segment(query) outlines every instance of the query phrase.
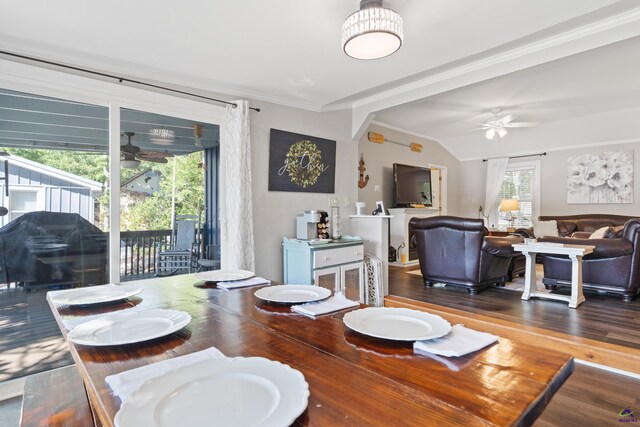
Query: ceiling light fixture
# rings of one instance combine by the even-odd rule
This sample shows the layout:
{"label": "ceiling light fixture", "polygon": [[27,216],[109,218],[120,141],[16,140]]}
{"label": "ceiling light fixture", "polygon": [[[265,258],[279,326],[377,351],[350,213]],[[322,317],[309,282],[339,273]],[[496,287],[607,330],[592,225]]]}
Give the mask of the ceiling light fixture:
{"label": "ceiling light fixture", "polygon": [[496,137],[502,138],[507,135],[508,132],[504,126],[500,123],[494,122],[490,122],[490,127],[485,134],[485,137],[490,140],[494,140],[498,138]]}
{"label": "ceiling light fixture", "polygon": [[122,168],[133,169],[137,168],[140,164],[141,162],[138,160],[132,159],[134,160],[122,160],[121,159],[120,164]]}
{"label": "ceiling light fixture", "polygon": [[149,141],[154,144],[161,145],[171,145],[175,140],[175,133],[173,130],[160,128],[153,128],[155,129],[150,129],[148,133],[149,137]]}
{"label": "ceiling light fixture", "polygon": [[342,44],[344,52],[349,56],[358,59],[378,59],[391,55],[401,47],[403,40],[403,21],[399,14],[382,6],[382,0],[360,0],[360,10],[350,15],[345,21],[342,28]]}

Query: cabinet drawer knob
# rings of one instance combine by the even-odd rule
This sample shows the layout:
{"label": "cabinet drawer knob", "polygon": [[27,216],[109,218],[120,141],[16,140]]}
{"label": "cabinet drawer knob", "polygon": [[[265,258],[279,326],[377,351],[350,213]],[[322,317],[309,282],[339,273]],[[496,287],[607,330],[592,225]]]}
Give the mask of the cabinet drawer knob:
{"label": "cabinet drawer knob", "polygon": [[329,257],[326,257],[325,255],[324,260],[324,261],[328,261]]}

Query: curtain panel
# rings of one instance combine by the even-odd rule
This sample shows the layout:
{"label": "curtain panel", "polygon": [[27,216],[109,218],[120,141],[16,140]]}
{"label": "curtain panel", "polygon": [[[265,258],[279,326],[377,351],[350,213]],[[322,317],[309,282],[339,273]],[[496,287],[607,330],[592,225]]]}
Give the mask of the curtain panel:
{"label": "curtain panel", "polygon": [[487,227],[488,225],[488,219],[490,215],[497,203],[497,199],[509,161],[508,157],[489,159],[487,162],[486,187],[484,210],[484,216]]}
{"label": "curtain panel", "polygon": [[225,180],[224,203],[226,212],[221,224],[222,228],[221,243],[221,269],[241,269],[255,272],[255,261],[252,198],[251,157],[249,106],[247,101],[239,100],[234,102],[237,106],[227,105],[223,130],[224,135],[221,159],[224,165]]}

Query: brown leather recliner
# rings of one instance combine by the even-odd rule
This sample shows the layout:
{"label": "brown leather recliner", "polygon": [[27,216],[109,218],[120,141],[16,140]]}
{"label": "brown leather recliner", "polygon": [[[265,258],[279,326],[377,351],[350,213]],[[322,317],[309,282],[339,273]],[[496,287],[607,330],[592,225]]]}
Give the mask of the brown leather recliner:
{"label": "brown leather recliner", "polygon": [[513,251],[512,244],[524,242],[521,236],[492,237],[488,235],[483,220],[446,216],[425,218],[412,218],[409,224],[415,231],[414,239],[417,245],[419,261],[425,285],[430,286],[436,283],[442,283],[467,287],[470,294],[478,294],[482,289],[496,284],[504,286],[511,259],[517,253]]}
{"label": "brown leather recliner", "polygon": [[[620,238],[585,239],[581,238],[559,237],[546,236],[537,239],[541,242],[551,242],[567,244],[590,245],[596,246],[594,252],[583,257],[582,268],[583,287],[601,292],[620,294],[624,301],[628,302],[635,298],[640,292],[640,217],[626,221]],[[543,282],[548,289],[554,289],[559,286],[571,286],[571,261],[565,257],[543,254],[544,277]]]}

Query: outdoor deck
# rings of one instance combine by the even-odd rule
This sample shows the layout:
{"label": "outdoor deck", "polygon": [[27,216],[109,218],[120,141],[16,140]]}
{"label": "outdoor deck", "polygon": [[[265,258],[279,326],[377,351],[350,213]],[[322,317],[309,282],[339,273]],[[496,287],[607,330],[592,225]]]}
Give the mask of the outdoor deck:
{"label": "outdoor deck", "polygon": [[42,289],[29,292],[25,292],[20,288],[0,290],[0,382],[72,364],[73,361],[49,307],[46,300],[46,290]]}

